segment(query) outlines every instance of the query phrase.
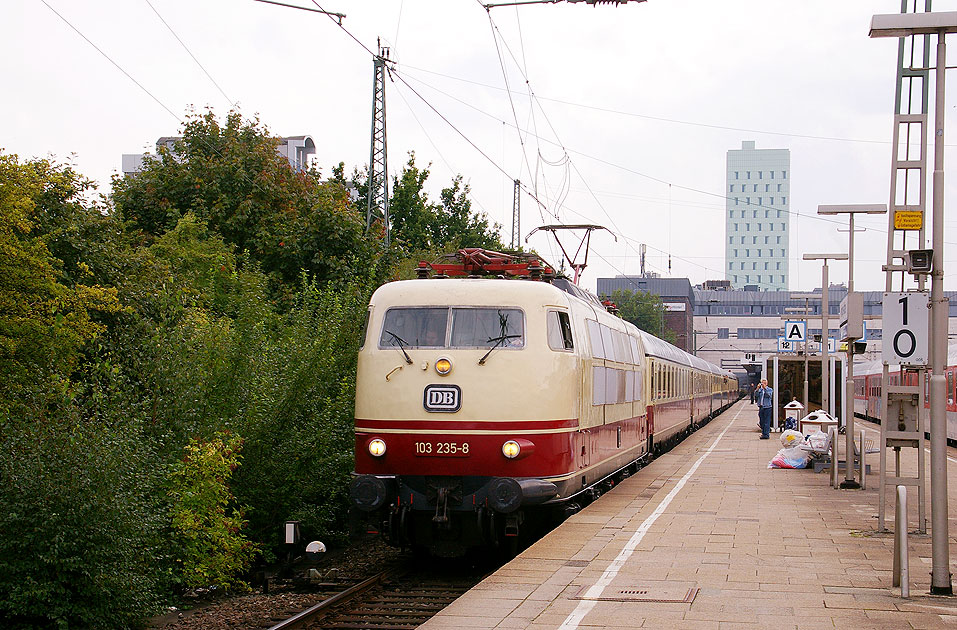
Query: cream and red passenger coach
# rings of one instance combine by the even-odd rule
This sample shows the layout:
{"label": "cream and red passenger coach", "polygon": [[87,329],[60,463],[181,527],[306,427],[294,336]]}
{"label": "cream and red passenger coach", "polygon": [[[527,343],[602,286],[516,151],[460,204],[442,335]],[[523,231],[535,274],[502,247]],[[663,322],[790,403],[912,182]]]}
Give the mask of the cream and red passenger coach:
{"label": "cream and red passenger coach", "polygon": [[[685,434],[732,402],[739,388],[733,375],[644,332],[606,310],[597,298],[563,279],[541,281],[480,278],[445,278],[394,282],[381,286],[371,298],[366,335],[358,359],[355,420],[356,475],[349,490],[354,504],[394,544],[428,549],[439,555],[458,555],[470,548],[497,544],[543,514],[570,512],[595,495],[599,485]],[[522,265],[511,265],[511,272],[521,276]]]}

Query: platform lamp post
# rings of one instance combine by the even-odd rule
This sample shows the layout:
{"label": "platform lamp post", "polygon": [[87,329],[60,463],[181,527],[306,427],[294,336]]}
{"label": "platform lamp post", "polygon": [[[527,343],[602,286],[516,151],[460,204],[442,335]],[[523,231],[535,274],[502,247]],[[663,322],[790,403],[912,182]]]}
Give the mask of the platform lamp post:
{"label": "platform lamp post", "polygon": [[803,254],[803,260],[823,260],[822,271],[822,297],[821,310],[822,332],[821,340],[822,374],[822,409],[827,413],[830,407],[829,391],[830,379],[828,342],[829,338],[829,293],[828,260],[848,260],[848,254]]}
{"label": "platform lamp post", "polygon": [[944,138],[945,104],[946,34],[957,32],[957,12],[917,12],[896,14],[873,15],[869,33],[869,37],[906,37],[916,35],[937,35],[937,55],[935,72],[934,159],[932,211],[933,215],[933,250],[931,280],[931,356],[932,368],[930,390],[932,569],[931,595],[949,595],[953,593],[949,565],[948,509],[946,436],[946,378],[944,372],[946,362],[949,306],[943,292],[944,264]]}
{"label": "platform lamp post", "polygon": [[[855,214],[886,214],[886,204],[846,204],[844,205],[818,205],[818,215],[828,215],[847,214],[849,218],[848,279],[847,288],[848,294],[847,301],[848,305],[855,299],[853,279],[855,219]],[[844,402],[846,453],[852,454],[854,447],[854,392],[853,373],[854,347],[853,340],[848,339],[847,344],[846,370]],[[858,489],[862,485],[854,479],[853,455],[848,455],[845,480],[840,487],[846,489]],[[852,322],[848,320],[847,325],[851,326]],[[866,473],[862,469],[861,476]],[[852,315],[848,310],[848,317]]]}

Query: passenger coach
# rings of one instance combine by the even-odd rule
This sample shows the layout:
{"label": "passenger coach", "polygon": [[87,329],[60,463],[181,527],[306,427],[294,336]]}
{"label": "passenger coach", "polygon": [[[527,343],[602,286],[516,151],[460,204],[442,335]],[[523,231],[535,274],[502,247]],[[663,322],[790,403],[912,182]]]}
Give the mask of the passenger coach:
{"label": "passenger coach", "polygon": [[[543,516],[563,515],[576,510],[615,475],[637,465],[659,447],[679,439],[733,401],[738,385],[733,375],[641,331],[608,311],[599,299],[566,280],[541,281],[476,278],[435,278],[386,283],[371,298],[366,335],[358,357],[355,418],[356,475],[349,490],[355,507],[393,544],[429,550],[436,555],[458,556],[470,548],[498,545]],[[509,273],[524,275],[530,265],[510,264]]]}

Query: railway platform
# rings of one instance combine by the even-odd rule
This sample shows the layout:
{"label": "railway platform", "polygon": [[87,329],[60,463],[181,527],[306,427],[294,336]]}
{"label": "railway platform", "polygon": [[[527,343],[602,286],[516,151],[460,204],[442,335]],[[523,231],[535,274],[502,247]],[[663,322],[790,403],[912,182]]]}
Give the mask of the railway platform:
{"label": "railway platform", "polygon": [[[465,628],[516,628],[573,630],[579,628],[653,628],[684,629],[957,628],[957,598],[930,596],[931,535],[910,535],[910,599],[901,599],[899,589],[892,587],[893,533],[877,533],[878,487],[877,455],[867,460],[873,467],[865,490],[832,490],[827,473],[766,467],[781,445],[775,433],[770,440],[759,440],[757,408],[744,399],[540,540],[422,626],[426,630],[461,630]],[[950,456],[951,569],[957,568],[954,537],[957,508],[957,458]],[[916,525],[916,496],[909,498],[911,531]],[[893,499],[889,494],[889,526],[893,529]]]}

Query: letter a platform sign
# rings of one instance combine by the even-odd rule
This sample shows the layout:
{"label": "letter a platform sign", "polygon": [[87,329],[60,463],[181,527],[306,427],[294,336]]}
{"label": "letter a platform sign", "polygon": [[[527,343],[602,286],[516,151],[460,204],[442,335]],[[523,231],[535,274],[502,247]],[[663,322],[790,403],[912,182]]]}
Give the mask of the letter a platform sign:
{"label": "letter a platform sign", "polygon": [[806,340],[806,322],[802,321],[786,321],[784,340],[791,342],[802,342]]}
{"label": "letter a platform sign", "polygon": [[929,329],[929,297],[926,291],[913,292],[889,292],[883,294],[882,315],[882,359],[885,364],[896,364],[918,366],[928,365]]}

